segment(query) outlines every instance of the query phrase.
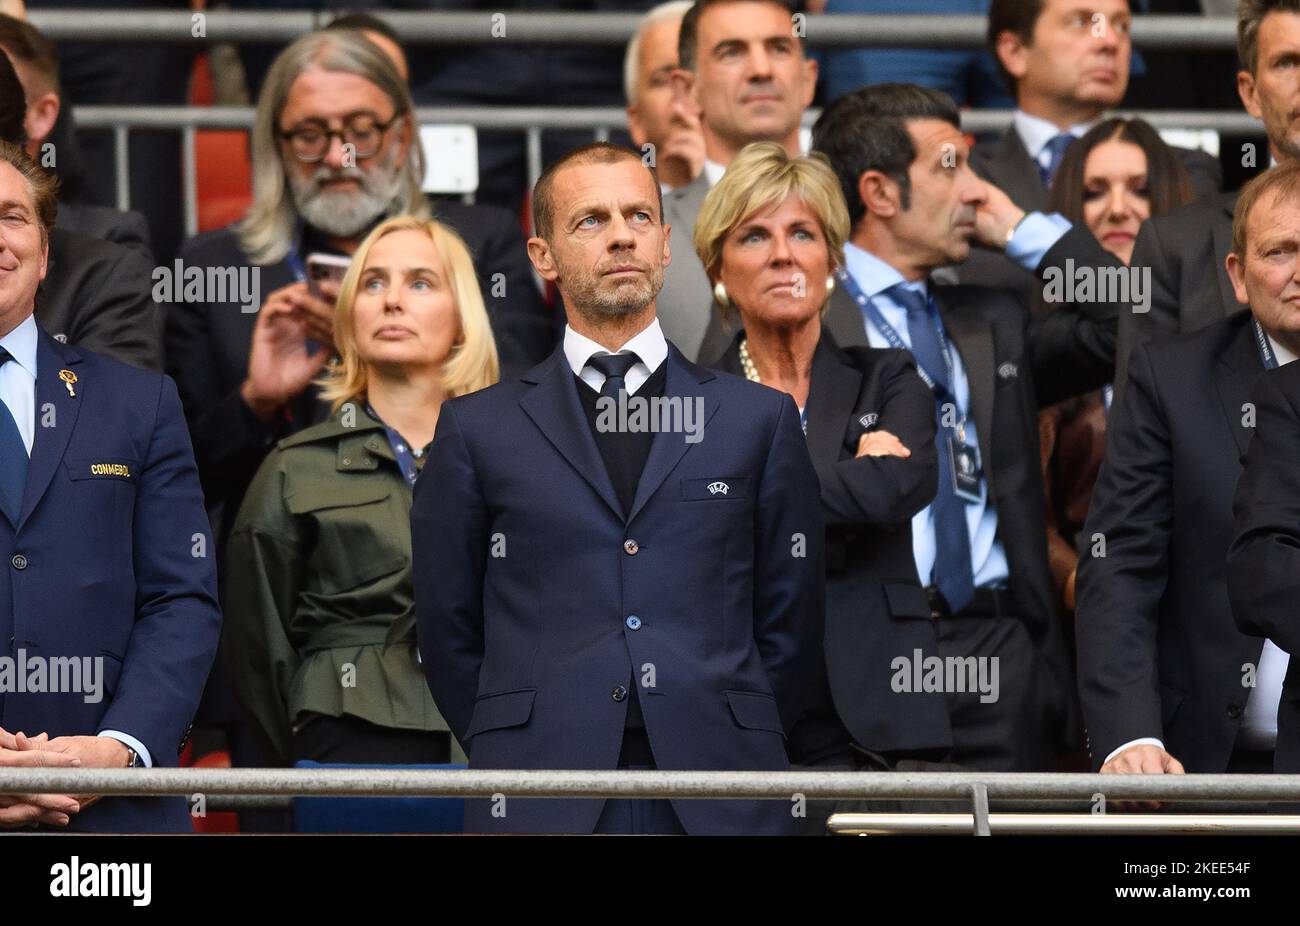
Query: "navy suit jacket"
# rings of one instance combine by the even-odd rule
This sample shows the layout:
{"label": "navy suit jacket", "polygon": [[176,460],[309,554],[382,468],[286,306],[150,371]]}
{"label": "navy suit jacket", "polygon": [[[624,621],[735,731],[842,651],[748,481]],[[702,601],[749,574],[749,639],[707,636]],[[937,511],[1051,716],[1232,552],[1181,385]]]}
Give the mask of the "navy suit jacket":
{"label": "navy suit jacket", "polygon": [[[10,657],[102,657],[102,698],[89,704],[85,692],[0,692],[0,727],[33,735],[93,735],[111,729],[136,737],[148,749],[155,767],[174,766],[215,655],[220,623],[212,542],[191,445],[176,388],[171,379],[60,343],[41,330],[37,353],[36,426],[22,509],[17,526],[0,513],[0,654]],[[106,798],[71,818],[72,830],[126,832],[191,830],[183,797],[161,798]],[[76,375],[73,397],[60,377],[61,369]]]}
{"label": "navy suit jacket", "polygon": [[[690,363],[670,342],[664,396],[703,399],[703,439],[689,444],[682,433],[656,433],[629,516],[624,516],[593,436],[562,348],[522,377],[444,404],[431,452],[413,493],[412,540],[419,645],[431,692],[476,769],[616,769],[629,701],[614,692],[636,683],[657,768],[701,770],[784,770],[787,766],[785,735],[798,716],[806,680],[820,655],[824,600],[823,524],[816,476],[792,399],[780,392]],[[519,799],[506,795],[505,816],[494,816],[489,801],[468,802],[467,832],[592,832],[602,808],[601,800]],[[678,801],[672,806],[690,834],[788,833],[794,821],[788,801]]]}

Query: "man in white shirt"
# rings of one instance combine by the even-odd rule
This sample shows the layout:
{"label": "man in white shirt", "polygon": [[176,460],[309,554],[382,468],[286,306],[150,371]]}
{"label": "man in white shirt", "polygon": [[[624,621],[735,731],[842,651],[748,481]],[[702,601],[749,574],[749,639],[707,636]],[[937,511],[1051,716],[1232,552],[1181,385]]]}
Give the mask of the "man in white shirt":
{"label": "man in white shirt", "polygon": [[[446,403],[412,502],[412,534],[418,640],[431,692],[475,768],[710,769],[782,770],[788,767],[783,736],[799,714],[809,672],[821,652],[825,582],[819,488],[794,403],[788,395],[691,363],[665,338],[655,314],[668,249],[655,177],[633,150],[599,143],[571,152],[544,173],[533,192],[537,233],[528,243],[533,266],[563,294],[568,320],[564,342],[548,359],[521,377]],[[492,832],[783,834],[794,828],[789,808],[762,801],[533,800],[506,795],[503,802],[468,801],[466,830]],[[601,405],[607,402],[697,405],[703,432],[687,433],[654,414],[602,419]]]}
{"label": "man in white shirt", "polygon": [[1251,400],[1251,390],[1268,368],[1290,363],[1300,348],[1300,287],[1295,278],[1300,236],[1295,217],[1300,204],[1300,164],[1288,162],[1250,182],[1239,197],[1226,267],[1239,299],[1251,309],[1186,335],[1147,342],[1136,349],[1129,367],[1129,384],[1112,410],[1106,450],[1083,534],[1090,546],[1080,560],[1077,583],[1076,637],[1081,698],[1093,764],[1104,773],[1258,772],[1272,770],[1287,652],[1260,634],[1261,623],[1241,633],[1229,603],[1226,556],[1233,537],[1232,496],[1242,470],[1239,458],[1266,429]]}

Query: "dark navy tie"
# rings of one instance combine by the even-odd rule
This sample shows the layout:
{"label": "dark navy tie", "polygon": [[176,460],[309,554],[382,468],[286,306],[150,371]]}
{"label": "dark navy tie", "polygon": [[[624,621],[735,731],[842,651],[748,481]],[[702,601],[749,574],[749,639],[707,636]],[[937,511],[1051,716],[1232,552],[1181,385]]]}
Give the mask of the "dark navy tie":
{"label": "dark navy tie", "polygon": [[[0,504],[12,524],[16,526],[20,515],[29,459],[26,447],[12,413],[4,402],[0,402]],[[8,351],[0,346],[0,370],[13,357]]]}
{"label": "dark navy tie", "polygon": [[1070,133],[1061,133],[1051,139],[1046,145],[1046,149],[1049,154],[1049,162],[1045,168],[1039,161],[1038,166],[1044,187],[1050,188],[1053,180],[1067,151],[1076,139]]}
{"label": "dark navy tie", "polygon": [[898,283],[886,293],[907,311],[911,349],[915,360],[935,382],[939,487],[932,506],[936,536],[936,557],[932,583],[942,594],[953,614],[959,613],[972,599],[974,591],[971,551],[966,516],[966,502],[956,495],[950,444],[954,437],[952,428],[944,426],[944,404],[955,403],[955,394],[939,333],[941,323],[936,309],[927,295]]}
{"label": "dark navy tie", "polygon": [[640,359],[637,354],[630,352],[629,353],[593,355],[586,364],[604,375],[605,379],[600,391],[601,395],[617,399],[620,390],[626,390],[625,377],[628,372]]}

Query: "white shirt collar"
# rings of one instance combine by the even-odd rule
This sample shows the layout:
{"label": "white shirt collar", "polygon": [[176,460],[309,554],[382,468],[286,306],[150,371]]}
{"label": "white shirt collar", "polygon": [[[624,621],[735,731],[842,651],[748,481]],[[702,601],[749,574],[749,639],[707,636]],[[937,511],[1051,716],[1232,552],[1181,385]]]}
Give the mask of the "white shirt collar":
{"label": "white shirt collar", "polygon": [[705,159],[703,167],[703,171],[710,188],[716,185],[725,173],[726,167],[709,159]]}
{"label": "white shirt collar", "polygon": [[613,352],[576,331],[566,323],[562,348],[572,372],[598,392],[605,379],[602,373],[586,365],[594,354],[620,353],[630,351],[638,355],[640,362],[633,366],[626,377],[627,392],[634,394],[667,358],[668,344],[657,318],[653,318],[648,325]]}
{"label": "white shirt collar", "polygon": [[1270,335],[1266,334],[1270,345],[1279,366],[1286,365],[1297,359],[1297,355],[1280,343]]}
{"label": "white shirt collar", "polygon": [[37,358],[38,328],[33,314],[29,316],[7,335],[0,339],[0,347],[4,347],[18,364],[34,379],[37,372]]}
{"label": "white shirt collar", "polygon": [[[1051,139],[1062,133],[1062,129],[1049,121],[1017,109],[1013,117],[1013,125],[1031,158],[1037,162]],[[1066,130],[1077,139],[1086,133],[1097,122],[1094,121],[1072,125]]]}

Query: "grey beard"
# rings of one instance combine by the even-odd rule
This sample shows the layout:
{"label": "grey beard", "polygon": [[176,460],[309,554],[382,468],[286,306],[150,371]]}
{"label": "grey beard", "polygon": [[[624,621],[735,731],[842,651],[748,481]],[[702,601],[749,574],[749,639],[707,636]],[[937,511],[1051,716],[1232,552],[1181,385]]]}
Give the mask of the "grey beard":
{"label": "grey beard", "polygon": [[[291,194],[296,208],[306,223],[331,236],[346,238],[356,236],[388,211],[398,196],[400,180],[392,162],[395,148],[386,159],[390,162],[379,165],[373,173],[366,173],[357,167],[345,168],[337,172],[323,166],[307,179],[291,172],[289,176]],[[359,191],[323,191],[318,186],[323,179],[341,176],[356,179],[362,187]]]}

